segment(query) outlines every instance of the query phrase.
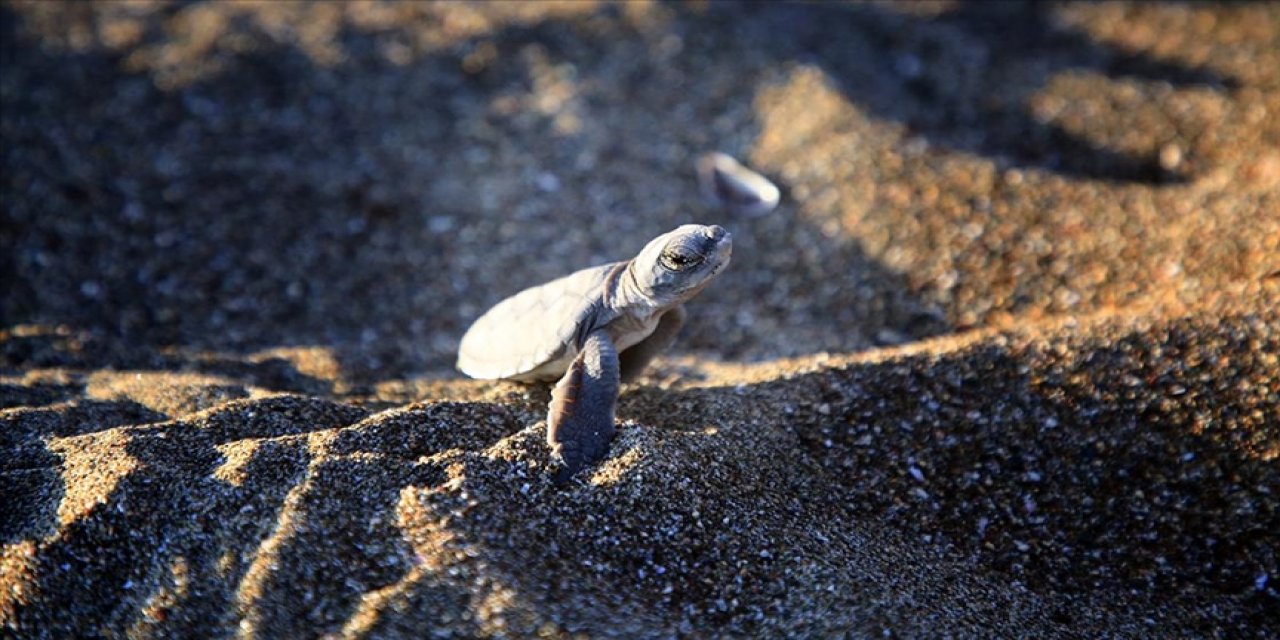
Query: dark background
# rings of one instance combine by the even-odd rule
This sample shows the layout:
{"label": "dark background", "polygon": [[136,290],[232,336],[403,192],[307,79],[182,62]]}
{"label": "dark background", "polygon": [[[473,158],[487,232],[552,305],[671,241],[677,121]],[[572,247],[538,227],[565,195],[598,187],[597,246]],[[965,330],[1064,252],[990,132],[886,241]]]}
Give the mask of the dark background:
{"label": "dark background", "polygon": [[[650,238],[684,222],[720,222],[734,233],[737,249],[732,269],[697,302],[680,348],[734,361],[860,349],[973,327],[1158,302],[1196,303],[1220,288],[1276,269],[1280,231],[1280,46],[1276,5],[976,3],[801,4],[658,3],[598,6],[587,2],[513,4],[171,3],[165,4],[7,2],[1,7],[3,178],[0,182],[0,325],[65,325],[127,348],[167,345],[240,352],[283,346],[329,348],[350,376],[449,372],[460,333],[489,305],[517,290],[588,265],[628,258]],[[714,148],[736,155],[782,185],[785,204],[769,216],[744,220],[710,209],[697,198],[692,158]]]}

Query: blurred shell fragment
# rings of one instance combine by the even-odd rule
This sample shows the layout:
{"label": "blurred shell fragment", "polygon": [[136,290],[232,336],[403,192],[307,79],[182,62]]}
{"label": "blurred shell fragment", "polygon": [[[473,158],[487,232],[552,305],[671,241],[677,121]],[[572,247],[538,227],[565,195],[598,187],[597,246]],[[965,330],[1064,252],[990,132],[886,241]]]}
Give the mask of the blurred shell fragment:
{"label": "blurred shell fragment", "polygon": [[700,187],[704,196],[711,204],[738,214],[749,216],[760,216],[768,213],[776,207],[780,199],[780,191],[776,185],[760,174],[746,167],[730,156],[718,151],[702,155],[697,162],[697,171]]}

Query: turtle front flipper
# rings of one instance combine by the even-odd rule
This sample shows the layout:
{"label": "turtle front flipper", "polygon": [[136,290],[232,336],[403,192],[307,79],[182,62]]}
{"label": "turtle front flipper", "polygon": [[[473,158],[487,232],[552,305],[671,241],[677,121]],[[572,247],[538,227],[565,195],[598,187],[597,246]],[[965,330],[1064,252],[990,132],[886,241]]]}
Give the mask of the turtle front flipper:
{"label": "turtle front flipper", "polygon": [[686,313],[683,306],[676,306],[662,315],[656,328],[651,335],[620,354],[621,382],[629,382],[634,380],[658,354],[670,347],[685,323]]}
{"label": "turtle front flipper", "polygon": [[548,443],[564,464],[556,474],[555,482],[559,484],[566,482],[580,470],[601,460],[605,455],[615,432],[614,415],[619,386],[619,370],[618,353],[606,331],[598,329],[587,336],[577,356],[553,390],[548,413]]}

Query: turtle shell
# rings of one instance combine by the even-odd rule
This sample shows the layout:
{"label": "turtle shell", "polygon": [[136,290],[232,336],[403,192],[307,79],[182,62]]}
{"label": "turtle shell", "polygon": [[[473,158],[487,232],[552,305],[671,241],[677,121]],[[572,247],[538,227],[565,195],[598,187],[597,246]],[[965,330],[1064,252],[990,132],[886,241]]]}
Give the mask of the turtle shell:
{"label": "turtle shell", "polygon": [[582,270],[544,284],[524,290],[500,302],[475,321],[461,340],[457,365],[462,372],[473,378],[535,380],[559,377],[576,353],[576,340],[610,319],[603,301],[606,280],[622,263],[612,263]]}

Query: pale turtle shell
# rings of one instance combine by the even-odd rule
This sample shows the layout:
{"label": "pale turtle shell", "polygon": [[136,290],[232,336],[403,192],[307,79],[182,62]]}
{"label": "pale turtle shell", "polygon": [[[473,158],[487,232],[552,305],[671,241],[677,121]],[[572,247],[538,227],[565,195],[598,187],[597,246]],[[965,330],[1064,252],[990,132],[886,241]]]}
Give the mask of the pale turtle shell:
{"label": "pale turtle shell", "polygon": [[623,263],[613,263],[585,269],[547,283],[524,290],[500,302],[475,321],[464,336],[460,345],[457,366],[462,372],[474,378],[531,380],[555,378],[562,374],[576,352],[576,337],[608,322],[612,317],[604,307],[605,280]]}

